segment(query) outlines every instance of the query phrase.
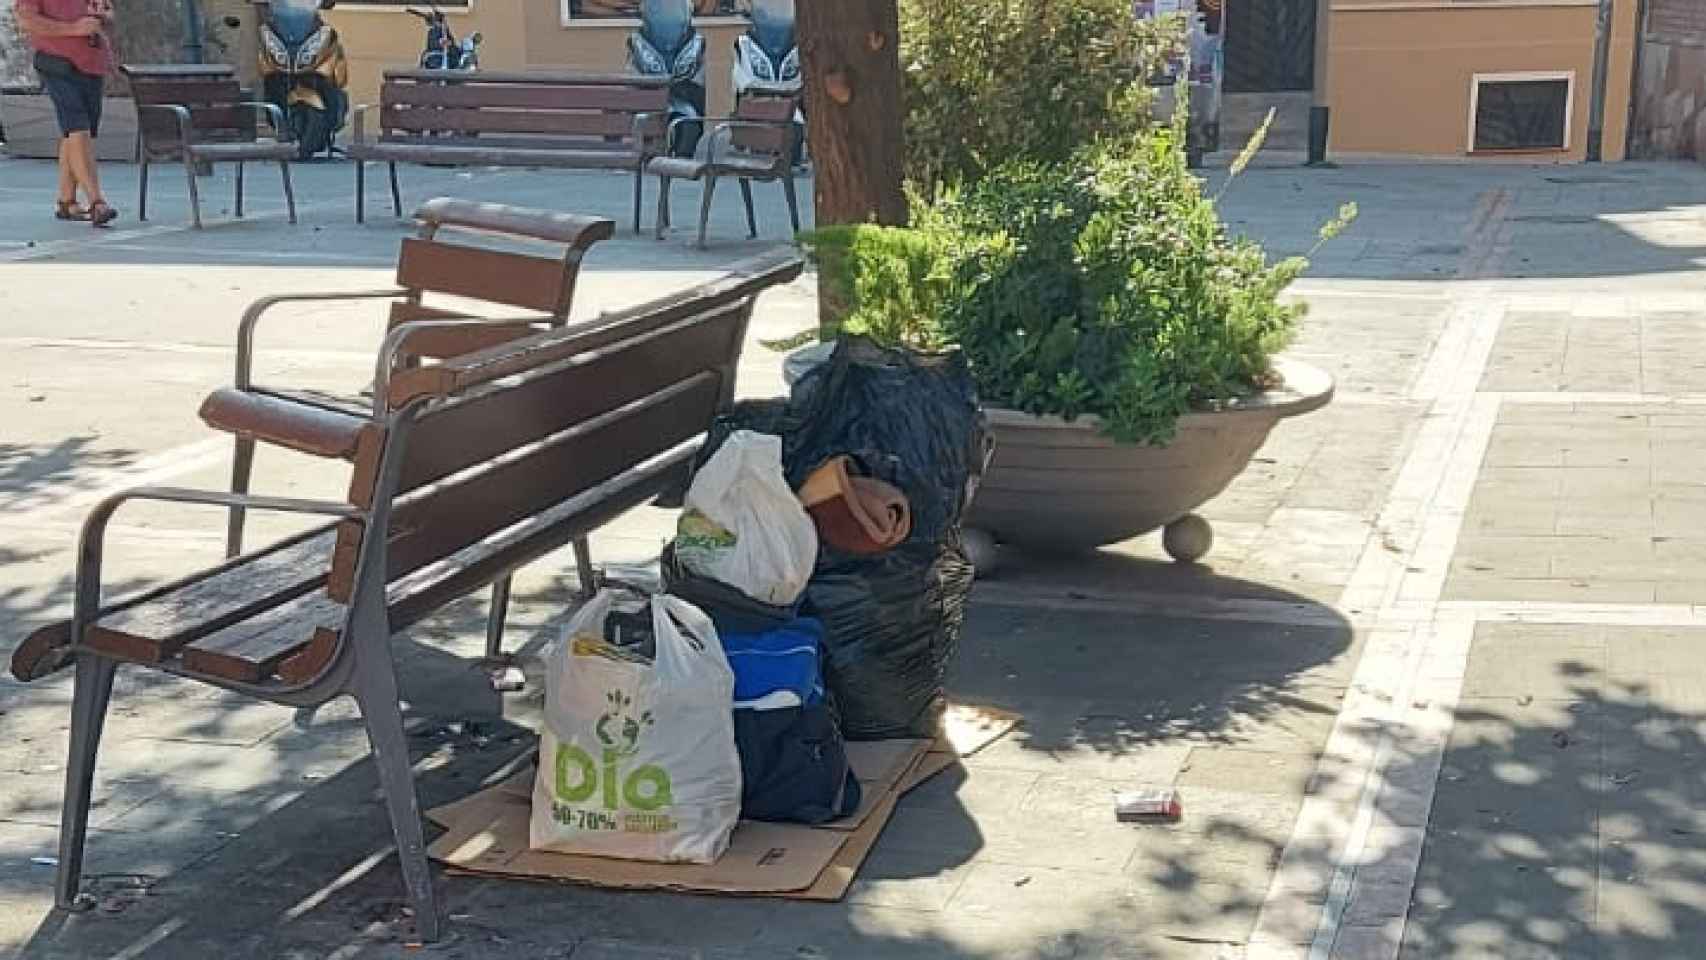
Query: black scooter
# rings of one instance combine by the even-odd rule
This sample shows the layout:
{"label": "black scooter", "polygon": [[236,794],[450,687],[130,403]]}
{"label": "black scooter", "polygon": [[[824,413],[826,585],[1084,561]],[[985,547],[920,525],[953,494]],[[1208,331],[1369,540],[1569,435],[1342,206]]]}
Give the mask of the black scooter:
{"label": "black scooter", "polygon": [[431,12],[409,7],[406,11],[424,21],[426,28],[425,47],[419,61],[421,69],[474,70],[479,69],[478,56],[478,46],[483,38],[477,31],[459,42],[454,36],[445,14],[434,4],[429,4]]}
{"label": "black scooter", "polygon": [[347,83],[348,69],[345,53],[335,29],[321,18],[320,11],[332,8],[337,0],[272,0],[255,4],[264,18],[260,26],[260,74],[265,98],[285,112],[302,160],[333,151],[334,136],[343,127],[348,111]]}

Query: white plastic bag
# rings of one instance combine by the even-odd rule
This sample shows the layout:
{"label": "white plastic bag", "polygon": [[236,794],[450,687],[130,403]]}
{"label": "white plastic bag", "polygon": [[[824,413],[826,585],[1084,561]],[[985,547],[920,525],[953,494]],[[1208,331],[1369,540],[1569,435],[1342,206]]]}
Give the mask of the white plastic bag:
{"label": "white plastic bag", "polygon": [[648,599],[656,642],[656,658],[650,665],[613,658],[603,640],[603,628],[617,595],[605,589],[578,612],[550,655],[546,686],[545,722],[530,821],[530,845],[533,849],[651,861],[712,863],[724,852],[739,815],[742,785],[732,719],[733,676],[710,618],[689,603],[666,595]]}
{"label": "white plastic bag", "polygon": [[678,523],[675,555],[688,571],[732,586],[754,600],[777,606],[791,606],[803,592],[816,564],[818,541],[816,527],[787,482],[783,471],[781,438],[746,430],[732,433],[712,457],[696,472],[685,498],[685,509]]}

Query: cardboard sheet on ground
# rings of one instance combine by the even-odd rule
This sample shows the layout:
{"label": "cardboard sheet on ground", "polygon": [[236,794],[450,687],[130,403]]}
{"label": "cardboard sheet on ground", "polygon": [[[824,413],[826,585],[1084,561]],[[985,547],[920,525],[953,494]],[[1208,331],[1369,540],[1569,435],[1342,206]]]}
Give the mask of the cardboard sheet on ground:
{"label": "cardboard sheet on ground", "polygon": [[637,889],[662,889],[836,901],[845,894],[892,813],[899,796],[1008,732],[1018,721],[1017,715],[993,709],[953,705],[946,713],[941,734],[935,741],[907,740],[848,744],[849,761],[863,788],[864,800],[856,814],[830,825],[813,826],[742,821],[733,834],[729,849],[715,865],[663,864],[531,851],[526,847],[534,768],[530,765],[493,786],[464,799],[429,811],[426,815],[448,831],[428,848],[430,855],[458,872]]}

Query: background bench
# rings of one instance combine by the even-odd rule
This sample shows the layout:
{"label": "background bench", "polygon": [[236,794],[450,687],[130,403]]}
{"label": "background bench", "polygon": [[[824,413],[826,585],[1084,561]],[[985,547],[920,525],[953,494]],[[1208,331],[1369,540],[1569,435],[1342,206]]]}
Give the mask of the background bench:
{"label": "background bench", "polygon": [[[374,417],[327,414],[321,427],[350,435],[358,450],[344,501],[312,501],[148,487],[113,496],[94,507],[83,528],[72,620],[32,634],[13,657],[14,675],[32,680],[74,659],[76,670],[55,902],[68,910],[87,905],[79,896],[81,865],[98,741],[118,663],[138,664],[289,706],[311,706],[344,694],[355,696],[365,721],[421,936],[436,940],[440,926],[411,775],[389,638],[446,604],[508,577],[514,571],[684,482],[703,433],[732,397],[735,370],[756,293],[799,275],[801,262],[778,254],[720,281],[584,325],[557,329],[482,352],[378,378]],[[133,598],[103,604],[101,582],[104,531],[115,510],[135,499],[320,514],[331,522]],[[426,330],[459,321],[429,320],[399,328],[384,350],[402,350],[411,329]],[[376,369],[393,369],[384,355]]]}
{"label": "background bench", "polygon": [[[274,104],[244,99],[232,67],[215,72],[202,65],[132,65],[121,68],[129,83],[138,118],[137,151],[140,164],[138,220],[146,220],[150,163],[157,161],[182,161],[186,172],[194,227],[202,228],[197,178],[198,166],[222,162],[236,163],[234,215],[243,217],[245,161],[276,162],[281,173],[290,224],[297,221],[289,164],[298,152],[290,140],[282,111]],[[257,136],[257,117],[267,116],[274,136],[264,140]]]}
{"label": "background bench", "polygon": [[631,170],[634,174],[634,229],[638,233],[645,164],[664,150],[668,99],[668,78],[596,73],[514,73],[404,70],[386,72],[381,90],[376,137],[369,137],[365,119],[373,104],[356,108],[353,137],[346,151],[356,163],[356,216],[359,223],[365,216],[365,160],[387,163],[395,215],[402,216],[396,163],[487,166],[492,165],[588,169]]}

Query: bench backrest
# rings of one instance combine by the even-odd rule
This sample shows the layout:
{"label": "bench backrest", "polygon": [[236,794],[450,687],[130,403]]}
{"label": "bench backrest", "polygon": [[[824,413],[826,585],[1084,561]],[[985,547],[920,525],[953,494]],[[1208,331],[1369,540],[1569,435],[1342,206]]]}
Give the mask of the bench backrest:
{"label": "bench backrest", "polygon": [[[661,457],[665,460],[637,496],[648,499],[685,475],[695,441],[732,400],[735,372],[757,292],[798,275],[800,262],[790,255],[770,258],[751,273],[575,327],[554,330],[418,372],[391,385],[389,402],[397,411],[386,425],[377,424],[356,455],[349,500],[361,509],[391,508],[385,582],[393,583],[521,523],[545,516],[637,466]],[[327,589],[333,601],[353,600],[366,525],[351,521],[340,525]],[[462,384],[452,394],[419,393],[419,385],[435,381]],[[390,480],[382,474],[388,445],[402,450]],[[612,495],[620,510],[634,505]]]}
{"label": "bench backrest", "polygon": [[192,116],[194,142],[246,141],[255,139],[257,114],[253,106],[239,106],[244,98],[233,68],[202,68],[194,72],[169,70],[158,67],[135,66],[124,68],[138,112],[138,133],[142,147],[152,155],[171,153],[181,146],[181,137],[177,118],[167,111],[140,109],[147,106],[176,105],[188,108]]}
{"label": "bench backrest", "polygon": [[639,151],[661,138],[667,125],[668,85],[647,78],[592,74],[493,74],[484,72],[389,71],[381,90],[380,119],[383,140],[392,142],[431,138],[431,142],[476,138],[479,145],[571,145],[578,148]]}
{"label": "bench backrest", "polygon": [[[615,235],[615,222],[605,218],[522,210],[504,206],[441,198],[425,203],[414,215],[421,225],[419,236],[402,240],[396,277],[397,285],[410,291],[407,300],[391,306],[390,325],[419,320],[446,319],[467,316],[467,311],[432,306],[422,302],[428,294],[467,298],[536,312],[537,316],[517,318],[515,323],[436,330],[414,338],[410,358],[457,356],[536,332],[530,324],[540,322],[559,327],[568,319],[584,253],[595,243]],[[555,246],[554,257],[456,241],[470,232]]]}

